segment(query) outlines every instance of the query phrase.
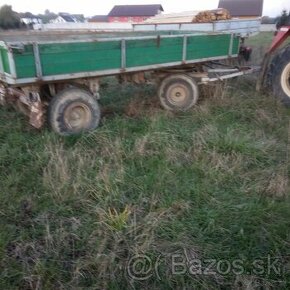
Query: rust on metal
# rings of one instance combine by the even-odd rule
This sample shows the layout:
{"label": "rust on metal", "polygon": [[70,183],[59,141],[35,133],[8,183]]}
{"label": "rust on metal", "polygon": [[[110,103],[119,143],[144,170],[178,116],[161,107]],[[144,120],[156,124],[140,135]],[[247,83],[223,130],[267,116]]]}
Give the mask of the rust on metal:
{"label": "rust on metal", "polygon": [[38,129],[42,127],[44,124],[44,107],[40,97],[40,87],[36,85],[33,85],[22,88],[23,92],[24,90],[24,95],[19,100],[28,105],[29,113],[29,123],[34,127]]}
{"label": "rust on metal", "polygon": [[2,84],[0,84],[0,105],[5,105],[6,103],[7,90],[5,86]]}
{"label": "rust on metal", "polygon": [[34,127],[38,129],[44,125],[44,105],[41,100],[39,92],[39,87],[35,86],[30,86],[28,87],[23,87],[21,90],[16,88],[11,87],[6,90],[6,101],[9,103],[15,104],[16,106],[21,112],[29,117],[29,123]]}
{"label": "rust on metal", "polygon": [[40,129],[44,124],[44,111],[42,102],[39,100],[40,101],[33,102],[31,105],[30,110],[29,123],[34,127],[38,129]]}
{"label": "rust on metal", "polygon": [[85,79],[78,79],[74,81],[74,83],[79,84],[83,86],[91,92],[94,98],[98,99],[96,100],[100,99],[100,93],[99,95],[100,85],[99,78],[87,78]]}

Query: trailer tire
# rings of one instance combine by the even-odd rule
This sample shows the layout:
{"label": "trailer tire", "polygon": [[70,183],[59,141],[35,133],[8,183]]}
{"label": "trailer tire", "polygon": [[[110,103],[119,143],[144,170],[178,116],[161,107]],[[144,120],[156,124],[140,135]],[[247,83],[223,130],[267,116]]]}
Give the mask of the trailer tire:
{"label": "trailer tire", "polygon": [[274,58],[275,62],[273,60],[271,65],[272,79],[272,87],[273,93],[276,97],[280,99],[283,104],[288,107],[290,107],[290,46],[288,46],[282,50],[277,57]]}
{"label": "trailer tire", "polygon": [[69,88],[62,91],[55,96],[51,101],[49,105],[48,112],[48,121],[51,128],[57,133],[64,136],[71,135],[80,134],[80,133],[93,130],[98,127],[100,120],[100,109],[98,103],[88,91],[78,88]]}
{"label": "trailer tire", "polygon": [[189,76],[185,74],[174,74],[169,76],[162,80],[158,90],[158,94],[162,107],[167,110],[174,111],[187,111],[193,107],[196,103],[198,99],[199,95],[199,91],[198,86],[194,79]]}

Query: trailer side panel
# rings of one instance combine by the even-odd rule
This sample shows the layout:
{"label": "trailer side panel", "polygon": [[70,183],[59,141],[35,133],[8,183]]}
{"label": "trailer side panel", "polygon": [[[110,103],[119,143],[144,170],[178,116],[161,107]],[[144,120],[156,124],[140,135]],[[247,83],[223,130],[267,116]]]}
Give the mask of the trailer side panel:
{"label": "trailer side panel", "polygon": [[222,59],[237,56],[239,51],[239,37],[232,34],[200,34],[196,35],[188,34],[182,35],[163,35],[142,37],[112,38],[101,39],[94,41],[84,41],[35,42],[22,43],[10,45],[8,54],[2,48],[1,55],[3,66],[2,73],[11,74],[11,78],[7,78],[7,82],[13,84],[31,82],[36,80],[61,79],[68,79],[78,77],[99,76],[103,75],[123,73],[127,71],[134,71],[160,68],[175,65],[206,61],[212,59]]}

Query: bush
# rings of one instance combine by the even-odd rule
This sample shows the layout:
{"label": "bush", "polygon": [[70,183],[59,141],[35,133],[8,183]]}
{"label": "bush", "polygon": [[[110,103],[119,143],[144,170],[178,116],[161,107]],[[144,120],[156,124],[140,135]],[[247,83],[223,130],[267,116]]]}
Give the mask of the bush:
{"label": "bush", "polygon": [[0,8],[0,28],[7,29],[11,29],[20,28],[21,24],[21,21],[19,16],[18,13],[17,13],[12,10],[12,6],[6,5],[5,5]]}

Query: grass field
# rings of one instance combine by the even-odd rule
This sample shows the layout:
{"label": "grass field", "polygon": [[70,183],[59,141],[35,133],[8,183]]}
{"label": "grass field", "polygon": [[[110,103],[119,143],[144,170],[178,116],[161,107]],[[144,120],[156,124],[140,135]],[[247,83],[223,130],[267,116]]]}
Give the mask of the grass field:
{"label": "grass field", "polygon": [[[40,132],[30,127],[22,116],[10,108],[0,108],[0,289],[290,289],[290,244],[289,161],[290,147],[289,112],[270,96],[256,93],[254,76],[234,80],[200,99],[199,103],[191,112],[179,114],[168,113],[159,107],[154,85],[136,86],[130,85],[121,86],[110,77],[102,84],[102,98],[103,117],[101,127],[92,133],[76,137],[62,138],[46,129]],[[250,41],[262,51],[272,38],[267,34],[261,34]]]}

